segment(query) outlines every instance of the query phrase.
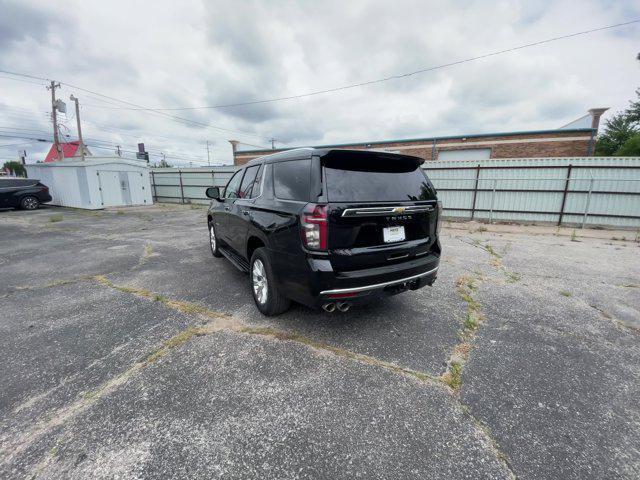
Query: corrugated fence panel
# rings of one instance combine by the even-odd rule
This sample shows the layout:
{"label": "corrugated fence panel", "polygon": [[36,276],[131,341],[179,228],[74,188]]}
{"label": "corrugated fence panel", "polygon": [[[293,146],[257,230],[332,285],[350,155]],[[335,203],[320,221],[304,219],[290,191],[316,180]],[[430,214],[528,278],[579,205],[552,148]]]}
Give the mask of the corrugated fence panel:
{"label": "corrugated fence panel", "polygon": [[185,203],[195,203],[208,204],[210,200],[205,195],[206,188],[213,186],[224,187],[237,168],[232,166],[222,166],[218,167],[176,169],[172,168],[154,168],[151,175],[154,186],[154,194],[157,200],[162,202]]}
{"label": "corrugated fence panel", "polygon": [[[640,227],[640,157],[573,157],[569,158],[547,158],[429,161],[422,166],[435,186],[447,216],[488,221],[529,222],[558,222],[562,216],[562,224],[589,225],[604,225],[618,227]],[[237,168],[232,166],[177,169],[172,168],[152,169],[153,194],[158,201],[185,203],[209,203],[204,193],[208,186],[224,187]]]}
{"label": "corrugated fence panel", "polygon": [[620,227],[640,227],[640,157],[579,157],[574,158],[548,158],[433,161],[425,163],[424,168],[438,190],[446,215],[452,217],[496,221],[533,222],[558,222],[562,216],[562,224],[606,225]]}

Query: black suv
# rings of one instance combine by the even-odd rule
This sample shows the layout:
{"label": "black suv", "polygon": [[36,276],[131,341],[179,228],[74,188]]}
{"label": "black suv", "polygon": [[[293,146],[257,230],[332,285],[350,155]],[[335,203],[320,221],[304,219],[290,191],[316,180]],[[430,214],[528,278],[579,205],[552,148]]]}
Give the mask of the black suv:
{"label": "black suv", "polygon": [[238,268],[250,274],[254,299],[259,310],[266,315],[275,315],[285,311],[293,300],[311,307],[321,307],[328,311],[347,311],[352,304],[361,303],[379,294],[394,294],[432,284],[437,274],[441,251],[439,235],[441,211],[434,187],[421,168],[422,159],[410,156],[368,151],[305,148],[287,151],[254,159],[237,171],[222,191],[217,187],[208,187],[206,195],[213,200],[207,214],[211,249],[215,257],[225,256]]}

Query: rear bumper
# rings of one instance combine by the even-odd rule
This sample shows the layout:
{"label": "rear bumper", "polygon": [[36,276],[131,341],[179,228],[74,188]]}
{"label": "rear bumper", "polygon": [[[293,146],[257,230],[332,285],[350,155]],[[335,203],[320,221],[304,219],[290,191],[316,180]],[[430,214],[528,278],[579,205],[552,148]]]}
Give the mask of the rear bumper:
{"label": "rear bumper", "polygon": [[408,277],[376,284],[371,284],[355,287],[349,287],[340,289],[326,290],[320,292],[320,296],[342,295],[348,293],[357,293],[378,290],[384,290],[386,287],[395,286],[402,284],[412,284],[422,279],[426,280],[431,279],[435,280],[439,266],[428,271]]}
{"label": "rear bumper", "polygon": [[344,272],[334,271],[328,259],[307,257],[306,273],[299,277],[306,277],[307,281],[303,282],[297,282],[297,288],[285,288],[294,300],[312,307],[318,307],[330,301],[345,301],[353,304],[364,303],[374,297],[381,295],[392,295],[411,289],[416,289],[433,284],[437,276],[441,256],[430,252],[428,255],[392,265],[361,270]]}

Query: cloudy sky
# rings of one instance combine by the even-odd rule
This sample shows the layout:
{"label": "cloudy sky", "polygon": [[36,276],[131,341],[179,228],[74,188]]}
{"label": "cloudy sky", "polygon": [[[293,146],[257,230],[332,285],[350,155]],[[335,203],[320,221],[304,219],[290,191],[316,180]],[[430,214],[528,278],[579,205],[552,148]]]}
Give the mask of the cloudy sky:
{"label": "cloudy sky", "polygon": [[[95,154],[110,154],[118,144],[125,152],[135,150],[137,142],[144,141],[154,161],[164,152],[172,164],[207,163],[206,140],[210,141],[214,163],[231,163],[230,139],[241,140],[243,149],[269,145],[272,137],[278,146],[289,146],[556,128],[582,115],[591,107],[625,108],[640,83],[639,50],[640,24],[589,34],[388,82],[303,98],[243,106],[202,109],[196,107],[234,104],[323,90],[409,72],[588,29],[640,19],[640,3],[636,0],[524,1],[357,1],[164,1],[91,1],[65,2],[0,0],[0,69],[64,82],[56,94],[68,102],[70,93],[80,98],[84,133]],[[40,160],[50,145],[16,137],[51,138],[50,95],[44,86],[46,81],[0,73],[0,160],[13,159],[19,149],[27,149],[29,161]],[[63,134],[76,138],[75,117],[71,108],[61,117]],[[130,104],[161,109],[193,109],[152,111],[137,109]]]}

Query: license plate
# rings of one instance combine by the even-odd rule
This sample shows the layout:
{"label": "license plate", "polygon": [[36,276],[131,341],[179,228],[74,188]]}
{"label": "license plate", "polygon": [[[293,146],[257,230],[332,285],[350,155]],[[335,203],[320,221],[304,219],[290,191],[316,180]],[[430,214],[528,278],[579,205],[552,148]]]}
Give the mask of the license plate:
{"label": "license plate", "polygon": [[399,242],[405,240],[405,233],[404,226],[395,226],[383,228],[383,238],[385,243]]}

